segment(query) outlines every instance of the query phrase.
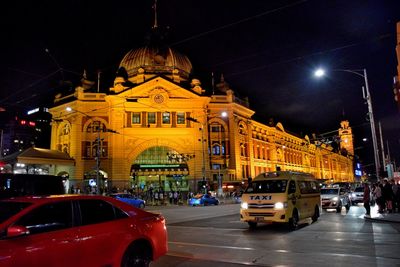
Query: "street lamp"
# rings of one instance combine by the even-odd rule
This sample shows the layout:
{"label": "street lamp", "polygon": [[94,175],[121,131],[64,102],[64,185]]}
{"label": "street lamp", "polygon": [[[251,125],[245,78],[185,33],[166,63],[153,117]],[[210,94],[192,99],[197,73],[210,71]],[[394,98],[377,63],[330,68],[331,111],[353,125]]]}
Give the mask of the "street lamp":
{"label": "street lamp", "polygon": [[[205,152],[204,141],[205,143],[204,134],[204,124],[196,119],[191,117],[187,117],[187,120],[190,121],[197,123],[199,123],[201,126],[201,131],[202,137],[201,135],[202,149],[202,186],[204,187],[206,179],[205,166]],[[207,193],[207,189],[205,186],[204,190],[205,194]]]}
{"label": "street lamp", "polygon": [[[101,142],[100,134],[101,128],[99,124],[99,126],[97,129],[96,148],[96,194],[99,195],[101,194],[100,189],[100,164],[101,146],[100,148]],[[74,109],[70,107],[66,107],[66,111],[70,112],[73,111],[81,114],[93,120],[93,117],[81,111]],[[103,129],[104,132],[118,133],[117,131],[110,129]]]}
{"label": "street lamp", "polygon": [[[203,187],[206,181],[206,171],[205,152],[205,142],[207,141],[204,137],[204,133],[205,127],[204,123],[201,122],[195,118],[189,117],[186,118],[186,119],[193,122],[198,123],[201,125],[201,134],[202,134],[201,138],[202,146],[202,179]],[[218,180],[218,191],[221,192],[222,192],[222,183],[221,179],[220,170],[219,169]],[[227,112],[223,111],[225,112],[221,112],[220,116],[223,117],[227,117]],[[207,192],[207,188],[205,186],[204,190],[206,194]],[[211,118],[207,116],[207,118],[206,122]],[[214,116],[215,117],[210,117],[212,118],[216,117]]]}
{"label": "street lamp", "polygon": [[[100,126],[97,130],[96,147],[96,194],[99,195],[100,195],[100,177],[99,173],[100,169],[100,152],[101,154],[100,147]],[[78,110],[73,109],[70,107],[66,107],[66,111],[70,112],[73,111],[80,113],[87,117],[91,119],[93,119],[93,117],[85,113]]]}
{"label": "street lamp", "polygon": [[[365,68],[363,69],[354,69],[356,70],[348,69],[335,69],[332,71],[338,71],[351,73],[360,77],[364,79],[365,87],[363,85],[362,89],[363,95],[363,99],[367,101],[368,107],[368,112],[371,130],[372,139],[373,143],[374,154],[375,170],[377,179],[379,179],[379,169],[380,169],[378,149],[375,124],[372,106],[372,102],[369,89],[367,73],[366,69]],[[314,76],[319,78],[325,75],[325,71],[323,69],[319,68],[314,72]]]}

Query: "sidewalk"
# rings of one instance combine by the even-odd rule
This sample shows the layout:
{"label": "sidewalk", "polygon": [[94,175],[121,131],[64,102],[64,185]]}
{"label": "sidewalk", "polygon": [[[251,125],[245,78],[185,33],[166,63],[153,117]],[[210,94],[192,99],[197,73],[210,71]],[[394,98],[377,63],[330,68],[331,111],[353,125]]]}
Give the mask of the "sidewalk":
{"label": "sidewalk", "polygon": [[364,216],[365,219],[370,221],[381,222],[389,222],[400,223],[400,213],[378,213],[378,206],[376,205],[372,207],[371,208],[371,216]]}

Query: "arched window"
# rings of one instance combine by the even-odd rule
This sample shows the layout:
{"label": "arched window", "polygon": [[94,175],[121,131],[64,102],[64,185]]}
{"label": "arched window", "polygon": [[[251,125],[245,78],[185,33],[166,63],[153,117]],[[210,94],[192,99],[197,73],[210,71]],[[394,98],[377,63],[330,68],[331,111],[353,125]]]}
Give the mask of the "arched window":
{"label": "arched window", "polygon": [[86,130],[88,133],[93,132],[91,133],[100,132],[106,132],[107,130],[105,124],[100,121],[93,121],[87,126]]}
{"label": "arched window", "polygon": [[[85,130],[88,134],[83,137],[82,144],[82,157],[87,158],[95,158],[99,154],[100,158],[108,158],[108,143],[107,136],[103,135],[99,136],[101,132],[107,132],[107,128],[105,124],[98,120],[94,120],[88,124]],[[100,140],[96,139],[100,136]]]}
{"label": "arched window", "polygon": [[59,151],[69,153],[70,141],[70,131],[71,127],[69,123],[67,122],[63,122],[63,124],[61,124],[58,130],[57,149]]}

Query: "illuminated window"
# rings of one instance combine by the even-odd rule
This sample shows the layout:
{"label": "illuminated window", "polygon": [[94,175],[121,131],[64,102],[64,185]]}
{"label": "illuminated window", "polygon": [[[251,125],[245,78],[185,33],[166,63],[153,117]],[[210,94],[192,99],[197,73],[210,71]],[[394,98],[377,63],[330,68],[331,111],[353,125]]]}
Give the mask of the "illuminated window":
{"label": "illuminated window", "polygon": [[156,113],[154,112],[151,112],[147,113],[147,120],[148,124],[155,124],[156,122]]}
{"label": "illuminated window", "polygon": [[215,155],[220,155],[221,153],[221,149],[219,143],[215,142],[213,142],[212,149],[212,154]]}
{"label": "illuminated window", "polygon": [[214,124],[210,125],[210,131],[213,132],[224,132],[224,127],[221,125],[217,123],[212,123]]}
{"label": "illuminated window", "polygon": [[133,112],[132,115],[132,124],[140,124],[141,122],[140,117],[141,119],[141,113],[139,112]]}
{"label": "illuminated window", "polygon": [[165,124],[170,124],[170,118],[171,120],[170,116],[170,113],[168,112],[163,112],[162,115],[162,123]]}
{"label": "illuminated window", "polygon": [[178,112],[177,115],[177,124],[185,124],[185,113],[183,112]]}
{"label": "illuminated window", "polygon": [[[83,147],[82,151],[83,153],[83,157],[88,158],[93,158],[97,156],[97,142],[96,140],[94,141],[86,141],[82,142]],[[100,148],[99,150],[101,159],[102,158],[106,158],[108,155],[108,142],[104,141],[101,141],[100,144]]]}

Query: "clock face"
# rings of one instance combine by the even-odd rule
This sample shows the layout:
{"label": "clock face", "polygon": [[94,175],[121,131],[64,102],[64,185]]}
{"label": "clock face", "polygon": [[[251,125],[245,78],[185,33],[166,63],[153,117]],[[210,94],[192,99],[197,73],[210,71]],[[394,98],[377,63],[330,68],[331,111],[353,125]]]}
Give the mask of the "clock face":
{"label": "clock face", "polygon": [[154,102],[159,104],[163,102],[164,102],[164,96],[160,94],[158,94],[154,96]]}

